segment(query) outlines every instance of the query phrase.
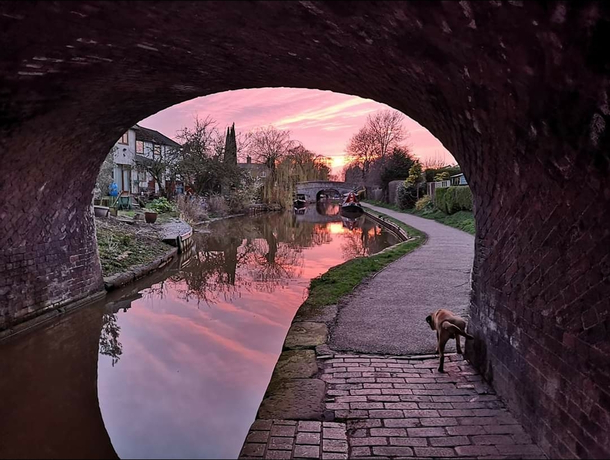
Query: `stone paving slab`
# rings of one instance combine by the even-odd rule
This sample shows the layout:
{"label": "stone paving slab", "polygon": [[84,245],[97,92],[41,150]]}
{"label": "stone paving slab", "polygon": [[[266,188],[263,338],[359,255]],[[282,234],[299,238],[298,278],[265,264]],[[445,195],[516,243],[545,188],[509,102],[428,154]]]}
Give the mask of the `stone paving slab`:
{"label": "stone paving slab", "polygon": [[274,459],[278,458],[293,459],[300,458],[333,459],[356,458],[547,458],[505,407],[502,401],[469,363],[456,354],[446,356],[445,374],[437,373],[438,357],[414,358],[360,354],[335,354],[324,359],[318,358],[322,381],[326,381],[325,402],[326,413],[334,416],[334,422],[277,419],[254,421],[239,458]]}

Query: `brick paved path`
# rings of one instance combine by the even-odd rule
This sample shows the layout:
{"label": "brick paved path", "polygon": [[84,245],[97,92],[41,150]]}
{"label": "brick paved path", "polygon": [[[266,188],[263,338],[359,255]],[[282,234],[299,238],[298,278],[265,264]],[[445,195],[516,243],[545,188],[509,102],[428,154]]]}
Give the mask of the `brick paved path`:
{"label": "brick paved path", "polygon": [[[338,308],[337,320],[309,324],[332,329],[328,343],[320,347],[315,340],[285,343],[284,348],[310,349],[311,365],[292,376],[292,384],[309,381],[325,382],[325,392],[320,392],[319,401],[320,411],[303,411],[324,420],[255,420],[242,449],[240,458],[275,459],[310,458],[319,459],[376,458],[546,458],[507,410],[503,403],[470,364],[457,355],[447,355],[444,374],[437,373],[438,357],[412,354],[431,352],[435,347],[435,336],[424,321],[425,316],[436,308],[447,307],[460,314],[466,311],[470,287],[468,283],[473,254],[473,236],[428,220],[383,209],[370,207],[401,220],[427,233],[429,237],[427,244],[397,261],[370,281],[364,284]],[[281,395],[291,409],[307,396],[311,398],[316,396],[285,392]],[[316,407],[315,401],[307,401],[307,408]]]}
{"label": "brick paved path", "polygon": [[369,355],[339,354],[330,359],[318,359],[322,374],[320,378],[327,383],[326,408],[334,414],[335,422],[280,420],[257,420],[252,426],[245,443],[240,458],[259,458],[278,459],[307,458],[324,459],[413,457],[420,458],[546,458],[506,409],[501,401],[471,366],[458,355],[448,356],[445,375],[437,373],[438,358],[406,359]]}

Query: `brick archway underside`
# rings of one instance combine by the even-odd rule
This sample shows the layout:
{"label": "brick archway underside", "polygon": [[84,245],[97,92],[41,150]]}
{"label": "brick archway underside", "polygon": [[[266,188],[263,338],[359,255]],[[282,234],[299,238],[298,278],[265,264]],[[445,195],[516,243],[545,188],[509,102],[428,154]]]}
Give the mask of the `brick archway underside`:
{"label": "brick archway underside", "polygon": [[471,327],[477,339],[467,354],[482,369],[546,451],[556,457],[607,457],[610,453],[610,399],[609,287],[610,209],[608,103],[610,12],[604,3],[539,3],[515,1],[463,2],[201,2],[84,2],[0,2],[0,153],[0,329],[26,319],[47,308],[73,301],[103,288],[90,207],[94,179],[109,148],[129,126],[151,114],[187,99],[232,89],[282,86],[331,90],[381,101],[414,118],[440,139],[460,163],[475,196],[477,231],[472,301]]}

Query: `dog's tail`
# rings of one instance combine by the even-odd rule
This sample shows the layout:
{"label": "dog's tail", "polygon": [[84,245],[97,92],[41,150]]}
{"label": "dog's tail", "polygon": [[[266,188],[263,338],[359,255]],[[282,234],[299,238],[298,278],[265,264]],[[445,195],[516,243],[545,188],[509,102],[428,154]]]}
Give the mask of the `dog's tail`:
{"label": "dog's tail", "polygon": [[474,337],[461,329],[457,326],[453,324],[446,321],[446,322],[443,323],[443,328],[451,330],[454,334],[458,334],[463,336],[469,339],[474,339]]}

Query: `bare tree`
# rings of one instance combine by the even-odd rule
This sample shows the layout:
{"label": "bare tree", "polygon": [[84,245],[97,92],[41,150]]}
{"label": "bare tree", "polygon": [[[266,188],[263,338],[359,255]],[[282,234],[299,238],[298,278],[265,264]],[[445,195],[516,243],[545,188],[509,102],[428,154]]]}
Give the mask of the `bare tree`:
{"label": "bare tree", "polygon": [[377,156],[374,142],[370,130],[365,126],[351,137],[346,149],[348,157],[349,164],[353,166],[358,166],[362,174],[362,181],[364,182],[369,172],[370,166]]}
{"label": "bare tree", "polygon": [[395,148],[399,146],[409,137],[409,133],[405,131],[403,125],[404,115],[398,111],[389,109],[380,111],[368,116],[365,127],[369,132],[369,140],[373,143],[377,157],[384,158]]}
{"label": "bare tree", "polygon": [[425,160],[421,162],[423,170],[432,169],[440,169],[448,165],[445,162],[441,153],[435,150],[434,156],[426,158]]}
{"label": "bare tree", "polygon": [[256,162],[264,164],[273,172],[279,160],[292,148],[296,146],[296,142],[290,139],[290,133],[286,130],[280,130],[272,126],[258,128],[255,132],[249,133],[247,150],[250,155]]}

